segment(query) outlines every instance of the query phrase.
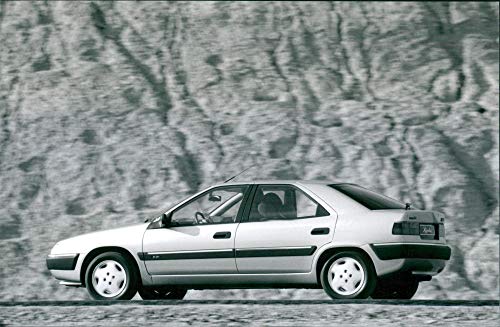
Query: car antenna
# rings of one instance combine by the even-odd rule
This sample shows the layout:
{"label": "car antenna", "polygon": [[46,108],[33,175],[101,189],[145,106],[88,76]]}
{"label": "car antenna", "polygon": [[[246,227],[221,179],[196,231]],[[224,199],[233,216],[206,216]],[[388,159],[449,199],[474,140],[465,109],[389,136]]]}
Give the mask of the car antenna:
{"label": "car antenna", "polygon": [[256,165],[255,164],[251,166],[250,166],[237,174],[224,181],[223,183],[226,183],[232,180],[243,173],[251,168],[252,168]]}

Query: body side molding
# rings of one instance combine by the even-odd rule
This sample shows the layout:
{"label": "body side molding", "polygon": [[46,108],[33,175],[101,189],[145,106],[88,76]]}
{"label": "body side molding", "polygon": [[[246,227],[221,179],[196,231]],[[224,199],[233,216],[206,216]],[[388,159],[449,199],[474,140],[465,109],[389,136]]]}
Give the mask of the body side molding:
{"label": "body side molding", "polygon": [[167,260],[179,260],[202,259],[231,258],[267,257],[296,256],[310,256],[316,251],[317,247],[315,246],[310,246],[308,247],[288,247],[266,248],[231,249],[191,251],[161,252],[138,252],[137,254],[141,261]]}

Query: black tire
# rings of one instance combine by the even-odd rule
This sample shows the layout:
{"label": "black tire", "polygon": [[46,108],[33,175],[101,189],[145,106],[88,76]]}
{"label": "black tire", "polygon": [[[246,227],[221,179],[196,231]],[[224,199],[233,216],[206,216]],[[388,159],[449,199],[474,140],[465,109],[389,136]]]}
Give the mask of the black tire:
{"label": "black tire", "polygon": [[145,287],[143,286],[138,289],[139,294],[143,300],[159,300],[163,299],[176,300],[182,300],[185,296],[188,290],[184,289],[175,289],[163,287]]}
{"label": "black tire", "polygon": [[[360,253],[352,251],[343,251],[345,252],[340,252],[332,256],[323,266],[321,272],[321,284],[326,293],[333,299],[363,299],[369,297],[373,291],[376,285],[376,272],[370,259]],[[337,266],[342,265],[342,259],[345,263],[346,258],[354,259],[356,263],[354,267],[358,268],[360,276],[364,276],[364,279],[353,287],[354,293],[350,294],[342,294],[341,291],[342,285],[336,290],[330,285],[329,276],[331,273],[334,280],[336,274],[329,271],[333,264]],[[346,278],[346,283],[350,282],[349,271],[345,278],[343,275],[341,279]],[[352,260],[346,260],[352,262]]]}
{"label": "black tire", "polygon": [[[139,273],[136,269],[133,263],[129,262],[130,259],[120,253],[114,252],[105,252],[95,257],[90,263],[87,268],[85,276],[85,284],[89,294],[94,300],[129,300],[133,298],[137,292],[139,277]],[[119,288],[119,292],[114,296],[103,296],[95,289],[93,280],[98,284],[103,282],[96,276],[93,277],[94,270],[103,269],[107,267],[106,261],[110,263],[111,268],[113,262],[119,263],[114,267],[120,274],[124,274],[126,277],[122,283],[118,285],[117,280],[119,280],[114,278],[113,274],[109,275],[109,283],[116,283]],[[103,265],[104,268],[96,268],[100,265]]]}
{"label": "black tire", "polygon": [[417,291],[419,286],[419,282],[415,279],[411,277],[390,278],[382,279],[377,282],[377,286],[371,296],[371,298],[376,299],[410,299],[414,296]]}

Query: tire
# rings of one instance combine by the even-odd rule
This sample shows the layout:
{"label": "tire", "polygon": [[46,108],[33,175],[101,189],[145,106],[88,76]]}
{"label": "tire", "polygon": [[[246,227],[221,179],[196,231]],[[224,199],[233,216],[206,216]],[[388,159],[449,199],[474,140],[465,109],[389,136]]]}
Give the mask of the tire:
{"label": "tire", "polygon": [[417,291],[419,286],[419,282],[415,279],[410,276],[405,278],[393,278],[380,280],[377,282],[377,286],[371,296],[371,298],[376,299],[410,299],[414,296]]}
{"label": "tire", "polygon": [[184,289],[175,289],[160,287],[141,287],[137,290],[139,294],[143,300],[159,300],[163,299],[176,300],[182,300],[185,296],[188,290]]}
{"label": "tire", "polygon": [[321,284],[326,293],[333,299],[364,299],[371,295],[376,285],[376,273],[370,259],[360,253],[352,251],[340,252],[332,256],[323,266],[321,272]]}
{"label": "tire", "polygon": [[106,252],[95,257],[88,266],[85,277],[85,284],[89,294],[94,300],[129,300],[133,298],[137,292],[139,274],[133,265],[126,256],[116,252]]}

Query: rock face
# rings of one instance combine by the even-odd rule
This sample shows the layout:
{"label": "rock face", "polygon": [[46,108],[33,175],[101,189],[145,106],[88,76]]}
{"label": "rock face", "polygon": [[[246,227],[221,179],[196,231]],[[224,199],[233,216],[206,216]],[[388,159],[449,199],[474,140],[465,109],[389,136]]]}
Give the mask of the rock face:
{"label": "rock face", "polygon": [[[419,289],[419,298],[494,298],[498,297],[499,221],[498,196],[499,174],[499,100],[498,3],[373,3],[145,2],[1,2],[0,7],[0,284],[0,299],[86,299],[85,290],[63,288],[50,277],[45,267],[45,256],[57,240],[86,232],[138,222],[199,189],[222,180],[251,165],[258,165],[244,174],[244,179],[259,178],[327,179],[354,182],[423,208],[439,210],[447,215],[447,237],[454,251],[446,271]],[[321,291],[212,291],[210,297],[323,297]]]}

